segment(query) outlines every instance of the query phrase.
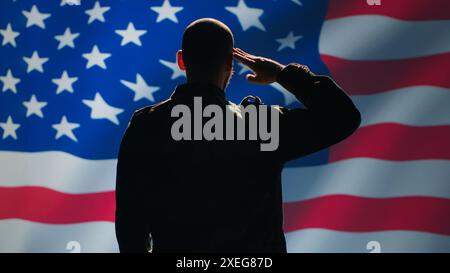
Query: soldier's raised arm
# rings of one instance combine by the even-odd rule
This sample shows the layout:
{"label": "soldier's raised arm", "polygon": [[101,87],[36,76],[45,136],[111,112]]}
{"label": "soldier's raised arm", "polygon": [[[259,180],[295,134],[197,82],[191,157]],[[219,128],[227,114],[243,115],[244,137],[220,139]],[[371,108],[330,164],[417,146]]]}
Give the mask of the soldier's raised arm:
{"label": "soldier's raised arm", "polygon": [[250,68],[255,73],[247,75],[247,80],[257,84],[269,84],[276,81],[294,95],[307,109],[283,109],[280,118],[280,143],[277,153],[281,160],[285,161],[294,159],[326,148],[350,136],[360,125],[361,117],[359,112],[351,100],[339,86],[329,77],[315,75],[304,65],[292,63],[286,66],[267,58],[251,55],[240,49],[234,49],[234,57]]}

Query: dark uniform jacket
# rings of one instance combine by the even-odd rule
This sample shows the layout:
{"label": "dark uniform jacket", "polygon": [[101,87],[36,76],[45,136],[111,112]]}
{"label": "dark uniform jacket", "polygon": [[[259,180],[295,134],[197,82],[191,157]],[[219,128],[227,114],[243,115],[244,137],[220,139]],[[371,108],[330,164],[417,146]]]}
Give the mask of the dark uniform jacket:
{"label": "dark uniform jacket", "polygon": [[224,91],[211,84],[189,83],[177,86],[171,97],[161,103],[141,109],[135,112],[121,143],[118,160],[116,188],[116,234],[121,252],[144,252],[149,250],[149,241],[153,242],[153,252],[286,252],[286,245],[283,230],[283,218],[281,180],[281,173],[285,162],[319,151],[344,139],[353,133],[360,124],[360,114],[348,96],[329,77],[313,75],[304,65],[290,64],[279,73],[276,81],[296,96],[307,109],[280,109],[279,146],[276,151],[261,151],[258,141],[185,140],[175,141],[170,134],[172,125],[178,118],[171,117],[172,107],[182,103],[192,108],[194,96],[202,96],[203,106],[214,104],[224,107],[230,104],[225,98]]}

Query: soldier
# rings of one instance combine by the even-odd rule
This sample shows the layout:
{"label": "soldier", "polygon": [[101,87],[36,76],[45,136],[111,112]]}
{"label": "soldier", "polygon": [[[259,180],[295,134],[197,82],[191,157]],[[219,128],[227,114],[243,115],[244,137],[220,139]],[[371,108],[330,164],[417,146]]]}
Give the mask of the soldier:
{"label": "soldier", "polygon": [[[215,19],[205,18],[192,22],[183,33],[182,47],[177,56],[179,68],[186,71],[187,83],[177,86],[170,98],[158,104],[146,107],[135,112],[121,143],[118,160],[116,188],[116,234],[121,252],[149,252],[149,240],[153,243],[153,252],[287,252],[283,229],[283,218],[281,184],[281,172],[286,162],[324,149],[346,138],[356,130],[360,123],[360,114],[348,96],[329,77],[314,75],[305,65],[295,64],[283,65],[271,59],[255,56],[235,47],[233,35],[227,26]],[[171,127],[175,120],[171,113],[174,106],[182,104],[192,108],[194,97],[202,97],[204,107],[213,104],[225,108],[231,104],[225,98],[225,90],[233,72],[233,57],[251,69],[253,73],[246,76],[248,81],[255,84],[279,83],[305,105],[306,109],[280,109],[279,122],[279,147],[273,151],[261,151],[257,141],[205,141],[175,141],[171,134]],[[260,104],[259,98],[249,96],[243,103]]]}

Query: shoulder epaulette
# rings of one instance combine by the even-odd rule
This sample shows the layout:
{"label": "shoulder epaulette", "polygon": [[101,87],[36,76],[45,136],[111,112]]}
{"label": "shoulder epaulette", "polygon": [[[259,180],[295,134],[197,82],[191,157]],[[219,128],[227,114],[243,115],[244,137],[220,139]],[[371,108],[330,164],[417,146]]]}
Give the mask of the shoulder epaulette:
{"label": "shoulder epaulette", "polygon": [[249,95],[242,99],[241,103],[239,104],[245,107],[251,104],[255,105],[256,106],[261,105],[263,104],[261,99],[257,96]]}

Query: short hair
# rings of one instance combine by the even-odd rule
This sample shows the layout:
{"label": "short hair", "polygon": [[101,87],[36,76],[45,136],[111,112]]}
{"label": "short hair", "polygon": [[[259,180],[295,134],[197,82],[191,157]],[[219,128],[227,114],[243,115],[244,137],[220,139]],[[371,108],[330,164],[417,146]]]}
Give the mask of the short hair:
{"label": "short hair", "polygon": [[231,30],[224,23],[212,18],[203,18],[195,21],[188,25],[184,32],[182,42],[183,60],[187,69],[189,70],[204,71],[217,69],[224,64],[227,58],[232,55],[234,40]]}

